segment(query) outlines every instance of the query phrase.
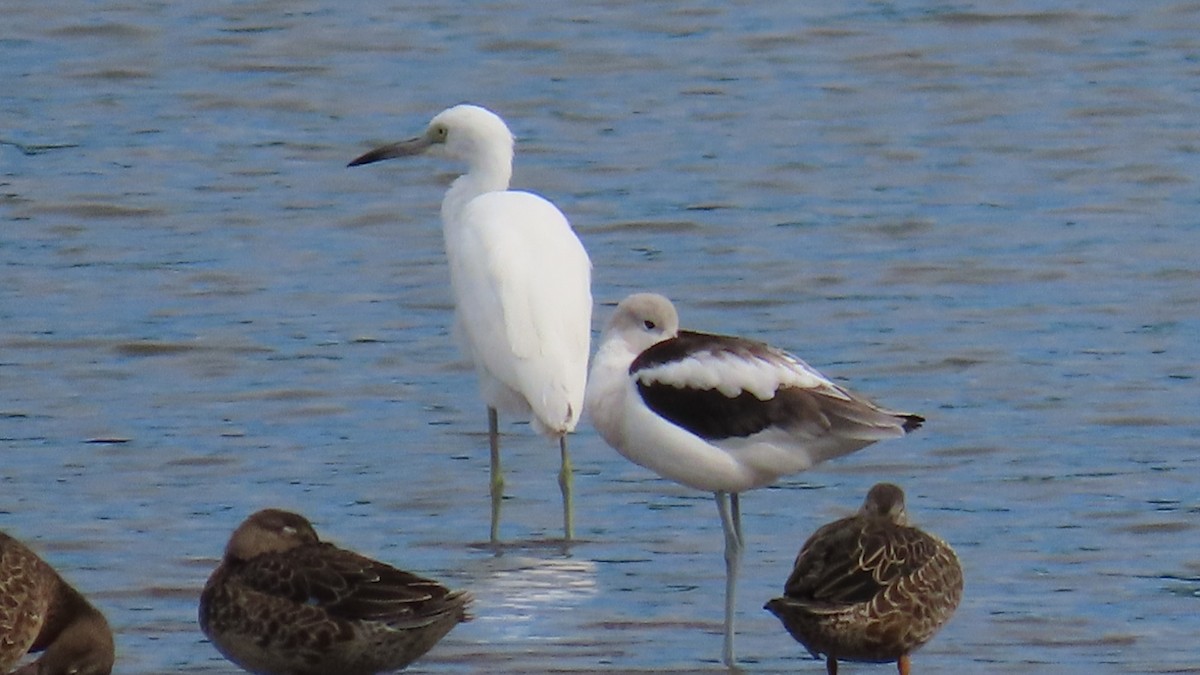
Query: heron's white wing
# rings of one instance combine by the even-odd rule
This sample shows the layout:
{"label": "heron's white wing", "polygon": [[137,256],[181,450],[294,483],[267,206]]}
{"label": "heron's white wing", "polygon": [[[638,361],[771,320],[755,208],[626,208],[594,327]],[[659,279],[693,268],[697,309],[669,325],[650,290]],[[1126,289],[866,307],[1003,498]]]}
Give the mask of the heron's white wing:
{"label": "heron's white wing", "polygon": [[512,389],[522,394],[543,424],[556,429],[568,418],[572,427],[581,410],[590,340],[591,315],[590,260],[562,213],[548,201],[531,193],[509,191],[484,194],[471,201],[463,210],[455,242],[447,241],[460,325],[477,364]]}

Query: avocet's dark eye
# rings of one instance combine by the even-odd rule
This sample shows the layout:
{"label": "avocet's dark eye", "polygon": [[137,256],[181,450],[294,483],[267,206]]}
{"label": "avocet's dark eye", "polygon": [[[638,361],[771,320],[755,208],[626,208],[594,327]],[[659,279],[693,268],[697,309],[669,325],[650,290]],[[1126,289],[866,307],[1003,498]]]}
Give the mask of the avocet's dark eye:
{"label": "avocet's dark eye", "polygon": [[655,330],[656,326],[655,322],[651,320],[644,320],[643,325],[648,330]]}

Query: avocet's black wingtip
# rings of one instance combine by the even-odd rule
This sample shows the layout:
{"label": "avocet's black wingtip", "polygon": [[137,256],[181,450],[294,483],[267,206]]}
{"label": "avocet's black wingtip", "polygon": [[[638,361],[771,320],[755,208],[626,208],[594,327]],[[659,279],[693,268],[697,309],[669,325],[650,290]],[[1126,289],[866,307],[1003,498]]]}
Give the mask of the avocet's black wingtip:
{"label": "avocet's black wingtip", "polygon": [[921,427],[926,420],[923,416],[912,414],[903,414],[902,417],[904,421],[903,428],[906,433],[911,432]]}

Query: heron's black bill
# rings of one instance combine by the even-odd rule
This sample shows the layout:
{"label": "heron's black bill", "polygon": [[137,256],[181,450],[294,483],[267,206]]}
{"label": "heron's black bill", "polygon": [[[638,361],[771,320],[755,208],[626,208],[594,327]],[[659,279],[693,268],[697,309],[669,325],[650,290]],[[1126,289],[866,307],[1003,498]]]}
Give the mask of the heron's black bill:
{"label": "heron's black bill", "polygon": [[351,161],[347,166],[352,167],[376,162],[394,158],[410,156],[422,153],[429,147],[430,143],[426,137],[418,137],[407,140],[382,146],[367,152]]}

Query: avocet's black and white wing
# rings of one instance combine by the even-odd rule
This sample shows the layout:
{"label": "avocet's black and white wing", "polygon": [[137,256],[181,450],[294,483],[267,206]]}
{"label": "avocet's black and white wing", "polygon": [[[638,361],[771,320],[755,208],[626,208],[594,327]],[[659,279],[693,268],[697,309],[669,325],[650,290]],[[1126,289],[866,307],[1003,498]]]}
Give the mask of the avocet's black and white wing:
{"label": "avocet's black and white wing", "polygon": [[629,369],[643,403],[661,417],[710,442],[747,438],[776,429],[803,441],[836,440],[835,448],[845,450],[817,458],[821,460],[849,452],[871,442],[904,435],[924,422],[920,416],[886,410],[840,387],[794,355],[763,343],[737,337],[682,331],[675,337],[658,343],[641,352]]}

